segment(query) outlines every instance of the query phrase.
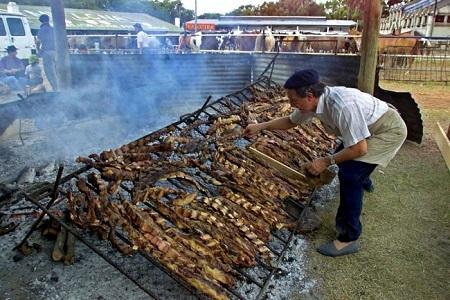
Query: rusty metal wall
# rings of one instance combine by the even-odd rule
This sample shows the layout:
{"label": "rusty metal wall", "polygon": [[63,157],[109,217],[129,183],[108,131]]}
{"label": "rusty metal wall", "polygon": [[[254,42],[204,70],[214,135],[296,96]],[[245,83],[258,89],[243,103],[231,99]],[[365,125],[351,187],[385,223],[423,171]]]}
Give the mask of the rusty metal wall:
{"label": "rusty metal wall", "polygon": [[94,87],[100,87],[126,93],[128,96],[130,91],[141,97],[151,96],[158,97],[163,101],[180,101],[201,104],[207,96],[211,95],[215,98],[232,93],[243,88],[251,82],[251,59],[250,55],[212,53],[214,54],[185,54],[181,55],[169,54],[125,55],[71,55],[73,85],[79,88]]}
{"label": "rusty metal wall", "polygon": [[[244,87],[259,76],[270,62],[275,54],[245,53],[226,54],[222,53],[205,53],[201,54],[185,54],[181,55],[171,54],[125,55],[71,55],[72,73],[74,87],[85,88],[92,85],[95,87],[104,86],[108,89],[116,88],[121,91],[138,90],[140,95],[153,95],[165,98],[181,99],[185,101],[201,103],[209,94],[215,98],[231,93]],[[281,84],[296,70],[303,68],[314,68],[319,71],[324,82],[331,85],[343,85],[353,87],[357,87],[357,76],[359,69],[359,56],[348,55],[306,54],[280,54],[277,58],[273,74],[273,80]]]}
{"label": "rusty metal wall", "polygon": [[[359,68],[360,57],[355,55],[343,55],[321,54],[282,54],[278,56],[273,72],[272,79],[282,85],[290,75],[299,69],[309,68],[313,68],[317,70],[321,76],[321,80],[327,84],[332,85],[341,85],[351,87],[357,87],[357,79]],[[257,78],[264,70],[276,53],[269,54],[253,54],[253,78]],[[269,70],[266,74],[271,74]]]}

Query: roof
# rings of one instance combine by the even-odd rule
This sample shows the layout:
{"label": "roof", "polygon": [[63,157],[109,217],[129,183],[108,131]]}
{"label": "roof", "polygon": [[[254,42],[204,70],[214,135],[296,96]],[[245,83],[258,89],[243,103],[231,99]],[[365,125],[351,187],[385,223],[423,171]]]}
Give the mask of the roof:
{"label": "roof", "polygon": [[[197,24],[215,24],[215,25],[217,24],[219,20],[217,19],[197,19]],[[192,21],[186,22],[189,23],[195,23],[195,20],[190,20]]]}
{"label": "roof", "polygon": [[[432,6],[434,7],[435,3],[435,0],[417,0],[404,5],[403,10],[405,13],[409,13],[413,11],[425,8]],[[437,0],[437,5],[440,6],[439,4],[440,4],[444,1],[442,0]]]}
{"label": "roof", "polygon": [[[323,16],[221,16],[219,19],[198,19],[197,23],[203,20],[209,24],[214,24],[218,26],[325,26],[323,27],[332,26],[346,26],[350,27],[356,25],[356,22],[349,20],[328,20]],[[196,21],[192,20],[187,23],[193,23]]]}
{"label": "roof", "polygon": [[[133,13],[106,11],[82,9],[65,8],[65,13],[67,30],[79,30],[102,31],[134,31],[132,24],[141,23],[145,31],[170,32],[180,32],[183,30],[172,24],[164,21],[144,13]],[[41,6],[19,5],[20,12],[28,19],[32,30],[36,30],[40,28],[40,23],[38,19],[41,14],[47,14],[51,16],[51,8],[47,6]],[[6,9],[7,4],[0,4],[0,9]]]}
{"label": "roof", "polygon": [[222,20],[252,20],[320,20],[326,20],[326,16],[220,16],[219,19]]}
{"label": "roof", "polygon": [[0,9],[0,14],[2,15],[17,16],[21,16],[22,18],[23,14],[21,13],[17,13],[7,12],[5,9],[5,11]]}

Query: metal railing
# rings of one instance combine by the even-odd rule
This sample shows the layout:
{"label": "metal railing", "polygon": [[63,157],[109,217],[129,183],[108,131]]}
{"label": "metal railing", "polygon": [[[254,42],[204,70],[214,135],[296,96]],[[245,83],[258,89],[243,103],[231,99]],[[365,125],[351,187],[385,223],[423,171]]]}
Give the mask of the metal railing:
{"label": "metal railing", "polygon": [[398,46],[386,49],[385,53],[379,55],[379,64],[381,68],[380,73],[380,79],[394,81],[434,82],[442,82],[446,84],[450,81],[450,40],[442,40],[438,41],[432,41],[430,45],[423,44],[415,48],[410,48]]}
{"label": "metal railing", "polygon": [[[240,33],[236,34],[224,32],[220,33],[191,34],[187,35],[187,45],[181,45],[182,35],[172,34],[148,34],[159,42],[159,46],[151,50],[156,53],[184,53],[218,51],[263,52],[281,52],[334,54],[354,53],[358,50],[348,50],[348,38],[361,38],[358,36],[338,34],[333,35],[307,34],[298,34],[276,33],[271,34],[263,33]],[[136,49],[136,35],[125,35],[115,34],[113,35],[69,35],[68,39],[69,51],[74,54],[137,54],[141,52]],[[190,39],[196,39],[196,45],[193,45]],[[84,50],[79,50],[81,45]],[[271,39],[274,43],[269,43]]]}

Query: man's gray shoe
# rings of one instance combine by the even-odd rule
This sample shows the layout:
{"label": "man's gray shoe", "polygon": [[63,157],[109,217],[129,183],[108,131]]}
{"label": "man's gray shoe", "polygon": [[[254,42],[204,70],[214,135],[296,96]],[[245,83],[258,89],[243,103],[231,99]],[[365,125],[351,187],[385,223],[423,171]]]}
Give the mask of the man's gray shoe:
{"label": "man's gray shoe", "polygon": [[346,255],[355,253],[359,251],[359,246],[357,242],[353,242],[346,246],[340,250],[336,249],[336,248],[333,241],[328,243],[323,244],[317,248],[317,251],[322,255],[334,257]]}

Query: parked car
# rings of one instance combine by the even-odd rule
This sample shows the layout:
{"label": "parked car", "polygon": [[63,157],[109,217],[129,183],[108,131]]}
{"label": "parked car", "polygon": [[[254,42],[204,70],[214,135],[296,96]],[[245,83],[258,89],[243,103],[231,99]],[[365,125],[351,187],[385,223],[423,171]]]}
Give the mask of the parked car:
{"label": "parked car", "polygon": [[29,23],[27,19],[24,15],[19,12],[12,12],[0,11],[0,56],[6,56],[6,47],[13,45],[18,49],[18,58],[23,59],[28,59],[30,55],[36,53],[36,46],[34,36],[32,35]]}

